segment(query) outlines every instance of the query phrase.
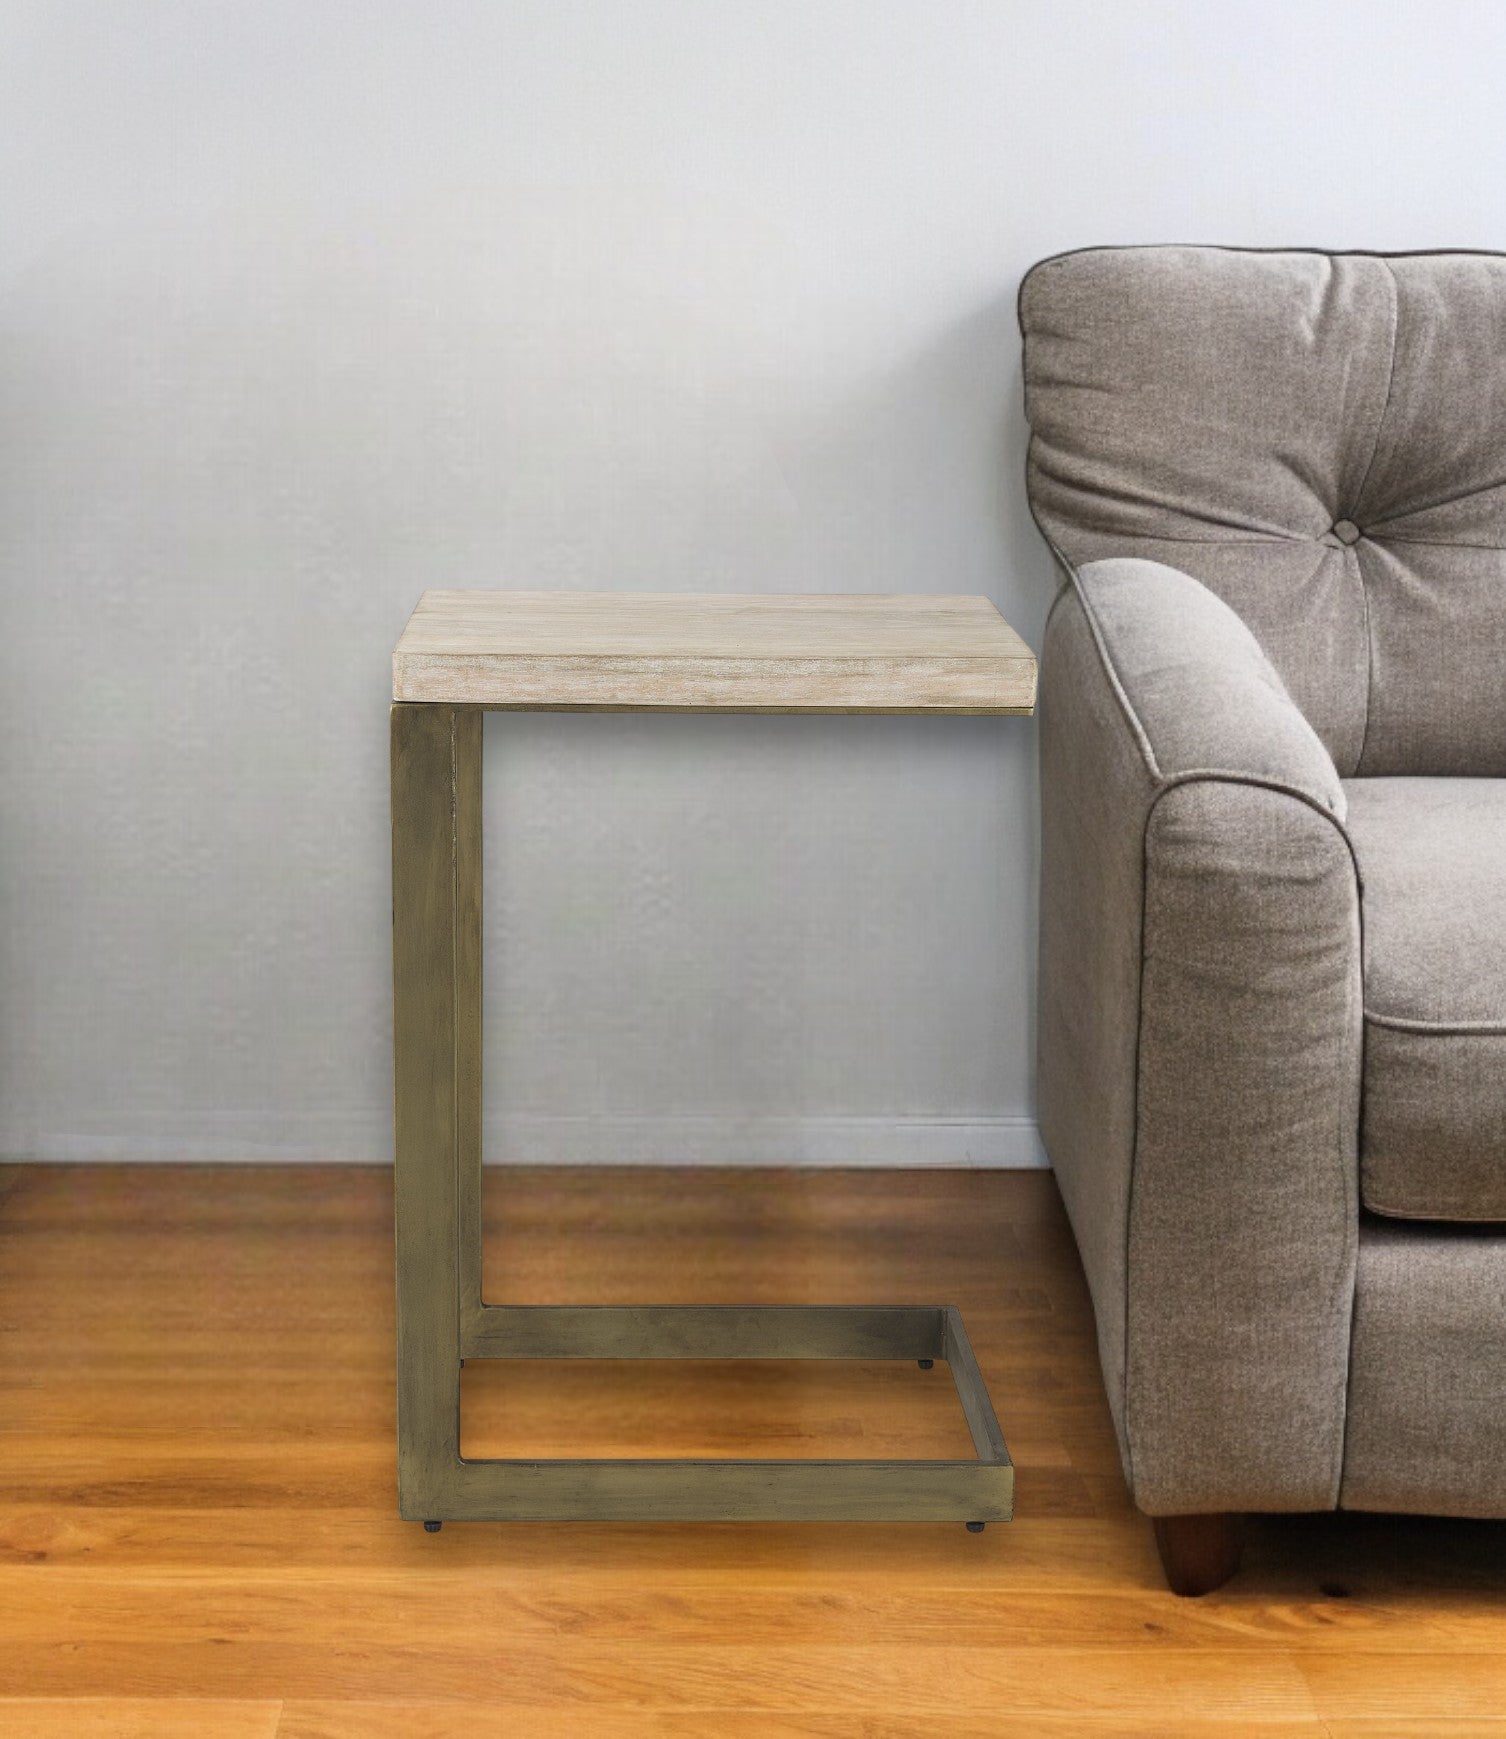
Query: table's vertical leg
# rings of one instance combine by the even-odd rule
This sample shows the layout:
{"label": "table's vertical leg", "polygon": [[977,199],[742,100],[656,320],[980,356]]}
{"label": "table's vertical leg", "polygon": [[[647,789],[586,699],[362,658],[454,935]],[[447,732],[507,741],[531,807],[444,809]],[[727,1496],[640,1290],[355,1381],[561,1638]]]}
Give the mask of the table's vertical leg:
{"label": "table's vertical leg", "polygon": [[460,1161],[477,1148],[479,1055],[479,920],[479,791],[480,714],[438,705],[396,704],[391,714],[394,951],[395,1169],[399,1503],[403,1517],[442,1519],[459,1473],[460,1331]]}
{"label": "table's vertical leg", "polygon": [[463,1327],[480,1317],[482,1306],[482,767],[483,715],[479,709],[462,709],[454,713],[454,808],[456,877],[455,954],[458,1206],[458,1274],[460,1319]]}

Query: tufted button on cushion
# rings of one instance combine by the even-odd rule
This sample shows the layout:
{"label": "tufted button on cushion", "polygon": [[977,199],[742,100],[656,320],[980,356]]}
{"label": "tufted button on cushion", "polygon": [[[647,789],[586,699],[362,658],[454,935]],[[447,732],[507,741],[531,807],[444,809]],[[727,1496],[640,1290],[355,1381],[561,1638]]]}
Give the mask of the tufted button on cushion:
{"label": "tufted button on cushion", "polygon": [[1042,528],[1069,564],[1135,555],[1168,564],[1201,581],[1245,620],[1343,774],[1506,776],[1506,255],[1454,253],[1385,256],[1171,246],[1083,250],[1034,266],[1022,288],[1030,499]]}

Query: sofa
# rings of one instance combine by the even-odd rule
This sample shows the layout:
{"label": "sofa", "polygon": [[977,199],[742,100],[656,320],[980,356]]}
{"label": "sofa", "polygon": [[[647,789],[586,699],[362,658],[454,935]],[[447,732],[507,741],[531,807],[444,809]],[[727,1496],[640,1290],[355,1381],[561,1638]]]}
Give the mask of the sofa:
{"label": "sofa", "polygon": [[1131,1496],[1154,1523],[1171,1586],[1202,1593],[1235,1571],[1242,1515],[1344,1510],[1506,1517],[1506,257],[1482,252],[1382,254],[1160,246],[1085,249],[1036,264],[1021,286],[1030,505],[1063,576],[1046,629],[1040,675],[1042,847],[1038,1046],[1039,1118],[1092,1293],[1102,1367]]}

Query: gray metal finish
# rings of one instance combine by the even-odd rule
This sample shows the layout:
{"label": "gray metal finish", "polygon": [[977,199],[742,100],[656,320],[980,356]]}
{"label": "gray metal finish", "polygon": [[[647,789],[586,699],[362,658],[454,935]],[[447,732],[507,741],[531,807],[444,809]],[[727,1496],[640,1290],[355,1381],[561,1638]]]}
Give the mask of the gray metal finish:
{"label": "gray metal finish", "polygon": [[496,1358],[909,1359],[944,1358],[945,1311],[943,1307],[798,1306],[488,1306],[461,1332],[464,1355]]}
{"label": "gray metal finish", "polygon": [[[481,712],[478,708],[399,703],[391,708],[396,1134],[395,1186],[399,1509],[404,1518],[424,1520],[1009,1520],[1013,1505],[1013,1471],[994,1410],[955,1306],[530,1306],[486,1304],[481,1292]],[[460,1367],[464,1358],[892,1359],[948,1362],[974,1443],[977,1460],[467,1460],[460,1454]]]}

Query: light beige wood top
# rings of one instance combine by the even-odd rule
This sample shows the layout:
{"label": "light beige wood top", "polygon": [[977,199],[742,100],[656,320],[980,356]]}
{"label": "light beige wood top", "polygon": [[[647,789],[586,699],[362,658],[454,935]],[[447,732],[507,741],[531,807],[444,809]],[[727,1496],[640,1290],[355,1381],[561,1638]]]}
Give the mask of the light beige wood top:
{"label": "light beige wood top", "polygon": [[393,653],[393,696],[396,701],[471,705],[494,709],[841,713],[1030,713],[1035,700],[1036,659],[988,600],[980,596],[821,594],[682,594],[465,591],[425,591]]}

